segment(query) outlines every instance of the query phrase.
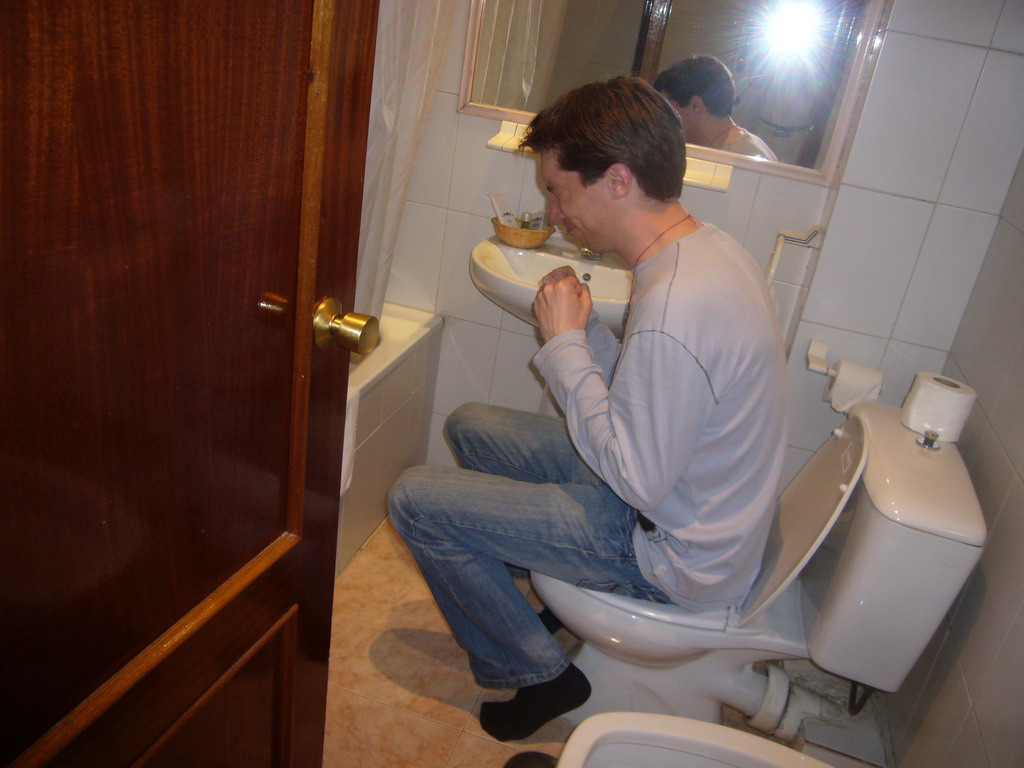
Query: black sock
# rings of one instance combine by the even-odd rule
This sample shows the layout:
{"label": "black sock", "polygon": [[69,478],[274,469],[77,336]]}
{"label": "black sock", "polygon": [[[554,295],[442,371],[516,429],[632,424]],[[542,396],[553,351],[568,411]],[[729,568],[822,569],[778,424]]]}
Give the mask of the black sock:
{"label": "black sock", "polygon": [[590,697],[591,687],[585,675],[571,663],[558,677],[548,681],[520,688],[512,700],[500,702],[485,702],[481,705],[480,722],[485,731],[500,741],[505,741],[526,738],[547,722],[582,705]]}
{"label": "black sock", "polygon": [[532,751],[518,753],[511,758],[504,764],[503,768],[557,768],[557,759],[553,756],[539,752]]}
{"label": "black sock", "polygon": [[561,621],[549,608],[545,607],[539,614],[540,619],[549,633],[554,634],[565,626]]}

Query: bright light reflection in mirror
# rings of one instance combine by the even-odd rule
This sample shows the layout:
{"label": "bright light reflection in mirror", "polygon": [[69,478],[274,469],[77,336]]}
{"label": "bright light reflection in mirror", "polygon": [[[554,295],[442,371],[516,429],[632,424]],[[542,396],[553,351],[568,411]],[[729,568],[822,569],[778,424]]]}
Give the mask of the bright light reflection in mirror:
{"label": "bright light reflection in mirror", "polygon": [[769,55],[790,59],[798,58],[806,60],[812,58],[823,43],[825,20],[821,9],[816,3],[791,1],[777,4],[767,9],[760,31],[761,40]]}

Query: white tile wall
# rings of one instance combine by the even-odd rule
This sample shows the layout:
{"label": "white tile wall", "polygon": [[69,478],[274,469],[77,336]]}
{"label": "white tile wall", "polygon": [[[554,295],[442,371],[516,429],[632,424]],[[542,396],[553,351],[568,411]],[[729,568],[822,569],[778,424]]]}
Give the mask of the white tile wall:
{"label": "white tile wall", "polygon": [[468,255],[477,243],[493,235],[493,228],[489,218],[454,211],[448,211],[444,243],[444,252],[442,256],[441,277],[438,293],[438,307],[444,307],[444,315],[493,327],[499,327],[503,311],[475,288],[470,277]]}
{"label": "white tile wall", "polygon": [[[784,178],[750,173],[750,175],[760,175],[755,197],[749,201],[749,223],[743,236],[738,238],[760,265],[765,266],[774,246],[777,231],[786,230],[802,234],[817,226],[824,224],[820,219],[825,208],[828,189],[824,187],[795,181]],[[808,220],[816,213],[818,220]],[[733,236],[739,236],[738,230]]]}
{"label": "white tile wall", "polygon": [[772,285],[772,293],[779,324],[782,331],[784,340],[788,344],[790,332],[795,330],[799,321],[796,316],[803,291],[802,286],[798,283],[788,283],[777,278]]}
{"label": "white tile wall", "polygon": [[[1015,620],[993,663],[996,674],[990,675],[986,684],[981,690],[975,709],[979,730],[979,739],[992,766],[1019,766],[1024,764],[1024,740],[1020,736],[1020,715],[1024,710],[1024,691],[1017,676],[1006,672],[1012,670],[1019,671],[1024,669],[1024,611],[1019,610]],[[1018,492],[1017,503],[1024,501]]]}
{"label": "white tile wall", "polygon": [[980,765],[977,761],[979,757],[985,755],[984,747],[975,714],[971,711],[968,715],[960,732],[955,739],[945,762],[949,765],[961,766]]}
{"label": "white tile wall", "polygon": [[405,206],[399,229],[386,296],[386,301],[425,311],[435,312],[443,251],[447,209],[408,201]]}
{"label": "white tile wall", "polygon": [[916,373],[921,371],[942,372],[947,355],[945,351],[911,344],[893,339],[888,344],[880,368],[884,375],[883,391],[879,397],[879,401],[898,406],[902,404],[913,383]]}
{"label": "white tile wall", "polygon": [[1006,0],[990,47],[997,49],[1011,51],[1017,53],[1024,53],[1024,0]]}
{"label": "white tile wall", "polygon": [[963,0],[902,0],[894,5],[889,24],[889,29],[915,35],[965,43],[988,48],[1004,5],[1003,0],[978,0],[972,3],[971,13],[965,14]]}
{"label": "white tile wall", "polygon": [[[948,643],[934,668],[945,671],[941,678],[936,677],[934,690],[930,691],[931,695],[921,700],[911,722],[915,725],[916,738],[910,742],[905,751],[898,755],[900,768],[936,768],[947,764],[945,760],[955,737],[960,731],[970,712],[970,702],[967,686],[954,654],[955,649]],[[967,764],[980,765],[976,762]]]}
{"label": "white tile wall", "polygon": [[942,40],[890,32],[886,36],[857,130],[855,141],[843,179],[844,183],[927,200],[936,200],[970,106],[986,55],[986,49]]}
{"label": "white tile wall", "polygon": [[[947,627],[944,623],[934,635],[915,666],[911,670],[900,689],[886,697],[883,703],[888,711],[893,753],[902,755],[914,736],[920,729],[923,718],[917,710],[916,706],[919,701],[927,701],[933,699],[936,693],[932,672],[940,668],[948,668],[955,656],[955,647]],[[890,762],[890,767],[895,765],[894,757]]]}
{"label": "white tile wall", "polygon": [[463,0],[456,11],[449,43],[449,48],[441,72],[438,89],[439,93],[459,94],[465,50],[465,32],[468,28],[468,22],[470,10],[470,2]]}
{"label": "white tile wall", "polygon": [[991,415],[1006,384],[1021,342],[1020,329],[1024,327],[1024,288],[1019,277],[1024,266],[1024,233],[1004,220],[998,224],[986,259],[979,273],[974,289],[974,296],[965,311],[962,325],[953,346],[953,352],[964,375],[978,393],[979,404]]}
{"label": "white tile wall", "polygon": [[495,151],[486,147],[487,140],[496,133],[497,123],[492,119],[459,115],[456,145],[456,161],[453,166],[451,194],[448,203],[449,208],[489,218],[495,214],[487,196],[490,191],[505,190],[512,202],[518,201],[522,193],[524,177],[529,169],[532,175],[533,161],[518,154]]}
{"label": "white tile wall", "polygon": [[989,537],[979,565],[950,614],[950,652],[933,663],[923,659],[900,695],[891,701],[892,720],[899,768],[917,765],[1003,767],[1024,765],[1024,738],[1018,722],[1024,701],[1024,576],[1020,563],[1024,548],[1024,486],[1020,456],[1024,442],[1024,389],[1016,379],[1024,373],[1024,317],[1020,306],[1024,301],[1024,238],[1019,207],[1024,193],[1024,163],[1020,163],[956,336],[945,373],[965,381],[979,391],[979,399],[958,445],[967,463],[989,530]]}
{"label": "white tile wall", "polygon": [[[974,448],[967,465],[971,474],[979,501],[982,507],[990,537],[1014,479],[1014,470],[1008,459],[1000,441],[980,406],[976,406],[972,421],[976,422],[970,438]],[[967,588],[962,596],[962,600],[970,600],[971,590]],[[961,440],[961,450],[967,445]]]}
{"label": "white tile wall", "polygon": [[[1024,231],[1024,186],[1021,182],[1021,175],[1024,171],[1019,165],[1017,173],[1007,194],[1001,217],[1009,224],[1020,231]],[[1019,1],[1024,5],[1024,0]]]}
{"label": "white tile wall", "polygon": [[944,203],[992,213],[1000,212],[1016,166],[1006,159],[1020,157],[1024,145],[1024,131],[1019,130],[1024,121],[1024,56],[991,50],[988,55],[939,198]]}
{"label": "white tile wall", "polygon": [[965,674],[981,688],[993,669],[995,657],[1021,604],[1021,597],[1015,575],[1019,568],[1019,562],[1014,556],[1024,545],[1024,515],[1010,513],[1004,514],[1008,503],[1020,502],[1019,493],[1015,499],[1009,492],[997,509],[997,516],[990,529],[990,536],[980,564],[953,615],[952,628]]}
{"label": "white tile wall", "polygon": [[816,257],[816,247],[821,241],[819,236],[810,247],[792,243],[784,243],[782,252],[776,270],[775,279],[794,285],[803,285],[808,276],[808,272],[813,261]]}
{"label": "white tile wall", "polygon": [[524,335],[514,332],[500,331],[494,374],[489,395],[489,402],[502,406],[535,412],[539,409],[544,391],[543,379],[532,363],[532,359],[540,347],[539,339],[535,334]]}
{"label": "white tile wall", "polygon": [[434,412],[432,416],[431,425],[431,440],[428,446],[427,459],[426,464],[437,466],[456,466],[456,462],[446,441],[443,437],[443,427],[447,414],[438,413]]}
{"label": "white tile wall", "polygon": [[433,406],[434,412],[447,415],[466,402],[488,402],[494,371],[494,365],[498,345],[499,329],[485,325],[464,321],[449,317],[446,322],[440,357],[437,382],[437,392]]}
{"label": "white tile wall", "polygon": [[[827,231],[790,360],[791,414],[786,473],[789,477],[842,419],[820,399],[826,380],[803,367],[807,342],[814,337],[830,344],[830,361],[843,358],[882,369],[887,378],[882,400],[899,403],[917,370],[940,368],[948,351],[947,374],[966,380],[979,391],[979,404],[960,442],[988,517],[1008,534],[1008,542],[994,548],[953,614],[947,641],[934,643],[902,692],[890,700],[899,767],[1020,765],[1021,728],[1007,733],[999,707],[1020,709],[1020,610],[1024,596],[1024,577],[1017,575],[1024,545],[1019,536],[1024,435],[1020,381],[1024,379],[1024,185],[1012,176],[1024,146],[1024,0],[896,0],[830,220],[821,220],[830,207],[829,189],[737,170],[727,194],[686,188],[682,201],[699,217],[718,225],[742,242],[760,263],[766,264],[778,229],[801,231],[823,224]],[[472,240],[489,236],[487,191],[502,188],[525,210],[538,208],[542,200],[534,160],[483,148],[498,125],[493,121],[454,113],[465,40],[455,31],[403,221],[388,299],[446,315],[428,458],[431,463],[452,462],[439,432],[444,416],[467,399],[532,407],[541,388],[526,364],[536,344],[531,327],[481,302],[464,270]],[[985,688],[982,672],[999,667],[998,683]],[[470,0],[462,0],[460,28],[464,28]]]}
{"label": "white tile wall", "polygon": [[[758,187],[761,180],[761,174],[734,168],[727,193],[693,187],[684,187],[681,199],[685,207],[699,219],[714,223],[739,241],[745,243],[754,201],[757,196]],[[766,264],[774,239],[774,232],[770,244],[760,244],[754,247],[751,253],[761,257],[760,263]]]}
{"label": "white tile wall", "polygon": [[808,320],[885,338],[891,335],[935,206],[922,201],[875,191],[843,186],[839,193],[803,317]]}
{"label": "white tile wall", "polygon": [[901,304],[893,336],[900,340],[944,350],[950,348],[996,225],[997,216],[940,205],[935,207],[913,275]]}
{"label": "white tile wall", "polygon": [[1017,353],[1009,373],[1006,384],[993,410],[993,423],[998,424],[1003,447],[1007,453],[1010,462],[1018,474],[1024,474],[1024,409],[1021,405],[1024,401],[1024,348],[1020,348]]}

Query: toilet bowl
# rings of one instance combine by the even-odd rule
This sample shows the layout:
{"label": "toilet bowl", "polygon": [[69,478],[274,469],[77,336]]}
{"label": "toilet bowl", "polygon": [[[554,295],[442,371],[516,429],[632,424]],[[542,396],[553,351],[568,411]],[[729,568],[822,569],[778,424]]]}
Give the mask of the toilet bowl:
{"label": "toilet bowl", "polygon": [[732,728],[691,719],[659,715],[627,713],[607,713],[590,717],[577,727],[567,742],[557,764],[559,768],[828,768],[826,764],[782,745]]}
{"label": "toilet bowl", "polygon": [[980,556],[986,535],[985,522],[957,446],[943,443],[937,451],[919,444],[919,435],[900,424],[900,409],[874,402],[853,406],[847,422],[830,436],[780,496],[758,578],[742,605],[705,613],[584,589],[534,572],[532,581],[539,597],[583,643],[572,660],[590,679],[593,692],[587,704],[567,716],[577,722],[597,713],[618,711],[658,713],[718,722],[723,703],[749,716],[753,726],[791,740],[806,716],[838,721],[846,715],[831,702],[791,687],[781,667],[754,663],[808,657],[824,670],[875,690],[896,691],[931,637]]}

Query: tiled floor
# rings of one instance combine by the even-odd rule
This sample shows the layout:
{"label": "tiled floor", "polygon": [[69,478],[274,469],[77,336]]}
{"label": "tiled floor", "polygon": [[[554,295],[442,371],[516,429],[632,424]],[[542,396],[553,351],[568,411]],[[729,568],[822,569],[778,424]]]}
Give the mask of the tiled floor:
{"label": "tiled floor", "polygon": [[352,560],[336,581],[324,761],[325,768],[500,768],[517,751],[535,751],[558,755],[573,726],[561,718],[548,724],[528,740],[505,744],[494,740],[481,729],[477,717],[480,702],[508,697],[505,692],[482,689],[473,681],[464,652],[455,643],[411,557],[387,521],[383,523]]}
{"label": "tiled floor", "polygon": [[[552,721],[525,742],[497,743],[481,729],[477,718],[480,702],[508,697],[510,692],[481,689],[473,681],[464,652],[455,644],[410,554],[386,520],[346,567],[336,582],[323,768],[501,768],[515,752],[538,751],[558,756],[573,726],[564,719]],[[837,767],[874,768],[848,757],[817,749],[815,756]],[[564,631],[558,634],[567,645],[576,641]],[[738,714],[726,724],[744,727]]]}

